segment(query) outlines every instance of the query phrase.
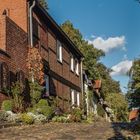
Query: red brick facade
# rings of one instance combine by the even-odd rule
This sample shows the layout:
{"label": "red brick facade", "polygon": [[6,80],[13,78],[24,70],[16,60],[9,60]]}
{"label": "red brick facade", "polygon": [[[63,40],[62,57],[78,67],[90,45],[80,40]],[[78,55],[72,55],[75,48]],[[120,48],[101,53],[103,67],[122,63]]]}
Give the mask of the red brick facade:
{"label": "red brick facade", "polygon": [[[81,54],[74,48],[70,48],[71,43],[57,24],[51,20],[49,14],[47,17],[47,11],[46,14],[40,7],[35,6],[33,14],[33,29],[34,45],[37,46],[44,62],[47,64],[46,69],[49,69],[44,73],[49,76],[49,86],[50,94],[57,96],[58,100],[58,105],[64,110],[68,110],[71,104],[71,88],[78,92],[81,92],[81,65]],[[28,38],[29,32],[28,21],[28,13],[29,9],[27,8],[29,4],[26,0],[4,0],[0,6],[0,17],[1,15],[0,22],[0,62],[5,62],[8,66],[10,72],[15,74],[21,70],[27,75],[27,71],[26,62],[29,43],[28,44],[29,36]],[[70,70],[70,58],[71,54],[78,60],[79,66],[79,75],[78,75]],[[62,47],[62,64],[57,59],[57,40],[61,41]],[[1,92],[0,97],[0,103],[4,98],[4,96]],[[5,8],[7,11],[7,16],[2,15]],[[46,18],[41,18],[45,15],[42,14],[45,14]],[[43,13],[37,11],[42,10]]]}

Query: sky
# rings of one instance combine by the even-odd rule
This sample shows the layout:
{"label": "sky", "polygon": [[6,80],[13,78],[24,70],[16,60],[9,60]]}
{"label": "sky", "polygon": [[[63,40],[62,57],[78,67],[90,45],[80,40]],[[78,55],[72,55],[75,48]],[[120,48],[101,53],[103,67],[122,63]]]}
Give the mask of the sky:
{"label": "sky", "polygon": [[83,38],[87,40],[89,44],[93,44],[97,48],[102,50],[105,52],[105,56],[99,60],[105,64],[105,65],[113,70],[111,74],[112,78],[120,82],[120,85],[123,92],[127,92],[127,86],[129,79],[126,73],[131,68],[133,60],[140,56],[140,4],[134,0],[47,0],[49,7],[49,12],[51,15],[59,25],[63,23],[67,20],[70,20],[73,24],[75,28],[79,29],[83,36]]}

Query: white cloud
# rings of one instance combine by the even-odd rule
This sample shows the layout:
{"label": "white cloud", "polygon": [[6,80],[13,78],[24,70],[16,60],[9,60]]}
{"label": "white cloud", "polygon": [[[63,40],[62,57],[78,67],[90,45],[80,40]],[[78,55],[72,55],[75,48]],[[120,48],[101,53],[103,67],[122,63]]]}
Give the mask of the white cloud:
{"label": "white cloud", "polygon": [[122,75],[126,75],[127,73],[130,69],[132,65],[132,61],[130,60],[125,60],[123,61],[122,61],[119,63],[115,65],[110,69],[114,70],[110,73],[111,76]]}
{"label": "white cloud", "polygon": [[112,50],[117,48],[121,48],[122,50],[126,51],[126,49],[124,45],[125,45],[125,36],[122,36],[118,37],[110,37],[106,39],[102,38],[103,37],[98,37],[94,39],[88,40],[87,40],[89,44],[93,44],[95,48],[101,49],[102,50],[106,53]]}

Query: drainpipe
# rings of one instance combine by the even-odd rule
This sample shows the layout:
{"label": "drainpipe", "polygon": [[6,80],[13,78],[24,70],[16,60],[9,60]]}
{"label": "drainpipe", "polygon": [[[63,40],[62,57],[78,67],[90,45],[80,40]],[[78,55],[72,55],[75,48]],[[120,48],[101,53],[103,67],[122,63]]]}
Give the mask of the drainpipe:
{"label": "drainpipe", "polygon": [[33,46],[33,25],[32,18],[33,20],[32,16],[32,12],[35,5],[35,1],[33,1],[33,3],[30,8],[29,10],[30,22],[30,44],[32,48]]}
{"label": "drainpipe", "polygon": [[83,57],[81,60],[81,87],[82,99],[82,105],[83,103],[84,98],[83,95],[84,97],[84,93],[83,89],[84,91],[83,82]]}

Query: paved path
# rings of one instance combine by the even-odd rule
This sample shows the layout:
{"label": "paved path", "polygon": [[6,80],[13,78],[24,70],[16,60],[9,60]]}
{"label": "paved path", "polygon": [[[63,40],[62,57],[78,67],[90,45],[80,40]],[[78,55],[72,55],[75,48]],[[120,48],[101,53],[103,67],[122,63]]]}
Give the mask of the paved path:
{"label": "paved path", "polygon": [[105,122],[97,122],[93,124],[75,123],[76,124],[70,123],[65,124],[57,123],[50,123],[42,125],[38,125],[22,126],[8,128],[4,128],[0,129],[0,140],[126,140],[124,139],[132,140],[132,132],[124,131],[126,130],[121,130],[119,126],[116,125],[118,124],[113,124]]}

